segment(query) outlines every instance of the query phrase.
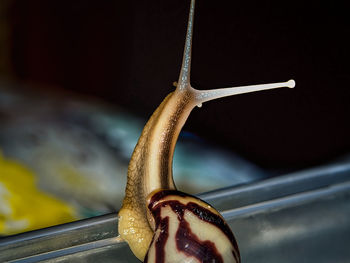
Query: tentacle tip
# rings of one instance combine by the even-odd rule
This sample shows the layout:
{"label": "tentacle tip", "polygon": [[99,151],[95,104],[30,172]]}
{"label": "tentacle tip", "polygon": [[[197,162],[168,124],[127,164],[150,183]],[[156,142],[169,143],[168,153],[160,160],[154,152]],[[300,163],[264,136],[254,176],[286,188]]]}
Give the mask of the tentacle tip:
{"label": "tentacle tip", "polygon": [[289,88],[294,88],[296,84],[294,80],[292,79],[286,82],[286,86]]}

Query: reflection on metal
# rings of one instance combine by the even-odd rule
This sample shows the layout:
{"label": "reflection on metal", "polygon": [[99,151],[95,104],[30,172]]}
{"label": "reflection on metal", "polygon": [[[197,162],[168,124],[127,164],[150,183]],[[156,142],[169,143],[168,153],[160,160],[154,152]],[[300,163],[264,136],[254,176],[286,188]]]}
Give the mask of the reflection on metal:
{"label": "reflection on metal", "polygon": [[[350,262],[350,253],[348,246],[350,238],[350,164],[336,164],[334,165],[300,172],[243,186],[223,189],[200,195],[200,197],[218,208],[226,219],[236,234],[241,250],[243,262],[285,262]],[[126,244],[117,242],[117,218],[115,213],[89,219],[0,239],[0,261],[23,262],[139,262],[132,254]]]}

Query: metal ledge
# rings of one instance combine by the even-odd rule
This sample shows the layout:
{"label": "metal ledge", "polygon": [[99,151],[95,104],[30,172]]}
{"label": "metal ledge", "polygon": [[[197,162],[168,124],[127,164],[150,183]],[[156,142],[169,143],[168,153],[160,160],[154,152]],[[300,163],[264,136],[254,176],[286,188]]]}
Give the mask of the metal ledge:
{"label": "metal ledge", "polygon": [[[262,181],[247,185],[219,190],[199,195],[203,199],[221,211],[233,230],[240,246],[243,262],[350,262],[350,254],[346,245],[350,243],[350,187],[350,164],[340,163]],[[75,262],[138,262],[125,243],[117,243],[117,214],[111,214],[21,234],[0,239],[0,262]]]}

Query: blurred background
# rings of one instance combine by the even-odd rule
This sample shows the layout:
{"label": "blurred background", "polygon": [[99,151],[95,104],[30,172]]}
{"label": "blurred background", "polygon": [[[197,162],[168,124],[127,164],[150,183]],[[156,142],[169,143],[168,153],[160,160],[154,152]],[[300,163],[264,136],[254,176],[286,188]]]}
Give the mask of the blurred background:
{"label": "blurred background", "polygon": [[[38,0],[34,1],[2,0],[0,6],[0,235],[11,234],[114,211],[119,208],[124,189],[127,164],[134,146],[146,120],[167,94],[175,88],[171,84],[177,80],[182,57],[189,5],[189,1],[96,1]],[[350,99],[349,49],[350,19],[342,2],[293,1],[289,3],[274,1],[197,1],[193,44],[192,85],[199,89],[204,89],[284,81],[294,78],[297,84],[295,89],[282,89],[238,96],[204,104],[202,108],[194,110],[184,128],[176,153],[174,166],[177,184],[181,190],[197,193],[231,185],[246,183],[347,158],[350,151],[349,127]]]}

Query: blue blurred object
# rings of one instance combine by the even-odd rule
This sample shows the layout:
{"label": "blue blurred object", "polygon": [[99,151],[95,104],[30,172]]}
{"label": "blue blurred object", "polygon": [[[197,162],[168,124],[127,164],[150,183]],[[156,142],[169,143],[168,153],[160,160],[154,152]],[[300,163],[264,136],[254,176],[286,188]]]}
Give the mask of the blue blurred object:
{"label": "blue blurred object", "polygon": [[[140,135],[146,120],[133,115],[119,108],[94,100],[62,94],[48,95],[37,91],[33,92],[19,88],[15,88],[9,84],[0,83],[0,148],[5,156],[18,161],[33,170],[37,177],[38,187],[42,190],[50,193],[74,207],[80,218],[111,212],[119,209],[124,192],[126,180],[127,166],[134,147]],[[174,174],[176,183],[179,189],[194,194],[215,189],[249,182],[262,178],[266,175],[262,170],[231,152],[225,151],[199,138],[194,134],[185,131],[181,134],[175,151],[174,162]]]}

